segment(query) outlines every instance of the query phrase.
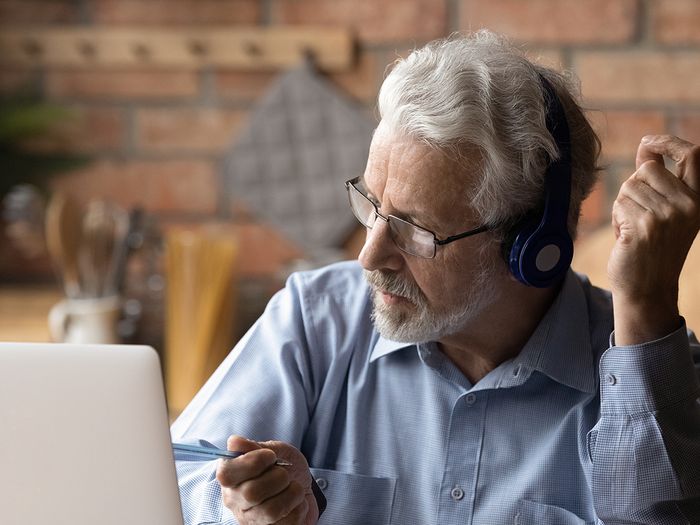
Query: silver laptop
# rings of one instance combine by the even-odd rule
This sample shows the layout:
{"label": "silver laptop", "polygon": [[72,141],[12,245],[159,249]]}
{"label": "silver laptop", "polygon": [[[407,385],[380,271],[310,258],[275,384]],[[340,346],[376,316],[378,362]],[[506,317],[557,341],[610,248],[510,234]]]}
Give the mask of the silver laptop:
{"label": "silver laptop", "polygon": [[143,346],[0,343],[0,522],[4,525],[182,525],[182,517],[170,438],[166,405],[158,357],[152,348]]}

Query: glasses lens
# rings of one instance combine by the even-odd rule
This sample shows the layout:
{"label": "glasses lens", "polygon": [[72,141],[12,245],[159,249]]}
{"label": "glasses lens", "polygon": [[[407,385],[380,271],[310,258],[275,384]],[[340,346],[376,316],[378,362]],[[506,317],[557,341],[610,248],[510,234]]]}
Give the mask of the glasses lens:
{"label": "glasses lens", "polygon": [[372,202],[358,191],[352,184],[348,184],[347,187],[350,205],[352,211],[360,223],[367,227],[371,228],[376,220],[375,208]]}
{"label": "glasses lens", "polygon": [[413,255],[425,258],[430,258],[434,257],[436,248],[434,240],[435,238],[432,233],[394,216],[391,216],[389,222],[393,236],[393,239],[399,248]]}
{"label": "glasses lens", "polygon": [[[412,255],[425,258],[434,258],[436,249],[434,234],[413,224],[391,215],[388,221],[392,239],[400,249]],[[377,210],[374,204],[354,186],[352,182],[346,183],[351,210],[360,223],[366,227],[372,228],[377,218]]]}

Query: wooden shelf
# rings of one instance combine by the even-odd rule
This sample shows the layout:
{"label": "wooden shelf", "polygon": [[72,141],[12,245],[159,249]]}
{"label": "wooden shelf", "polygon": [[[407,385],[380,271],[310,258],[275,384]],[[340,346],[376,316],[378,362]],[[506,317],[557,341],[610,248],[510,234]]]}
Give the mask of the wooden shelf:
{"label": "wooden shelf", "polygon": [[339,71],[351,67],[353,60],[353,46],[350,32],[345,29],[302,26],[264,27],[221,27],[168,29],[143,27],[120,28],[102,27],[26,28],[6,29],[0,30],[0,64],[26,67],[43,65],[69,67],[123,67],[142,66],[187,68],[222,67],[245,70],[272,70],[292,66],[309,53],[320,68],[329,71]]}

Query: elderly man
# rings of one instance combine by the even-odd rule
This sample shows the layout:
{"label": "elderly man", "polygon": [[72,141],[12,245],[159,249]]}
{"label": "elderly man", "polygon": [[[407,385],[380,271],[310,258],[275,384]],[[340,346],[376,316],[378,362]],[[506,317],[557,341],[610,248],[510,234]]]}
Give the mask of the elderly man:
{"label": "elderly man", "polygon": [[[677,311],[678,275],[700,225],[700,148],[673,136],[648,136],[640,140],[635,171],[623,185],[612,210],[617,241],[607,264],[612,293],[594,287],[568,268],[581,203],[595,182],[599,142],[575,100],[566,77],[527,60],[499,36],[484,32],[433,42],[396,64],[378,95],[381,120],[374,134],[365,173],[346,184],[352,211],[368,231],[359,260],[293,276],[173,426],[175,439],[195,442],[201,438],[245,455],[215,464],[192,461],[177,464],[186,523],[375,524],[700,524],[700,388],[692,355],[700,350]],[[664,167],[664,157],[675,163],[675,174]]]}

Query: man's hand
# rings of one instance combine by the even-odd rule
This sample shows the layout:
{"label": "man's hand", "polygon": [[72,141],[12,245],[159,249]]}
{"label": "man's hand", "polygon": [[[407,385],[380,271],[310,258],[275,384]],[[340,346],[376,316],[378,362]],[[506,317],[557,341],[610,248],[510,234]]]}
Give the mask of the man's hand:
{"label": "man's hand", "polygon": [[[231,436],[227,443],[227,449],[247,452],[243,456],[228,460],[220,460],[216,476],[221,486],[224,505],[231,510],[241,525],[277,524],[286,525],[314,525],[318,519],[318,507],[311,488],[311,475],[306,459],[300,451],[288,444],[276,441],[257,443],[238,436]],[[293,466],[285,467],[275,465],[277,458],[290,462]]]}
{"label": "man's hand", "polygon": [[[678,280],[687,254],[700,227],[700,147],[672,135],[644,136],[637,152],[635,173],[624,182],[613,206],[612,221],[616,239],[608,264],[608,274],[613,295],[616,345],[626,345],[646,342],[666,335],[680,326],[678,310]],[[665,169],[663,157],[667,157],[676,163],[676,174]]]}

